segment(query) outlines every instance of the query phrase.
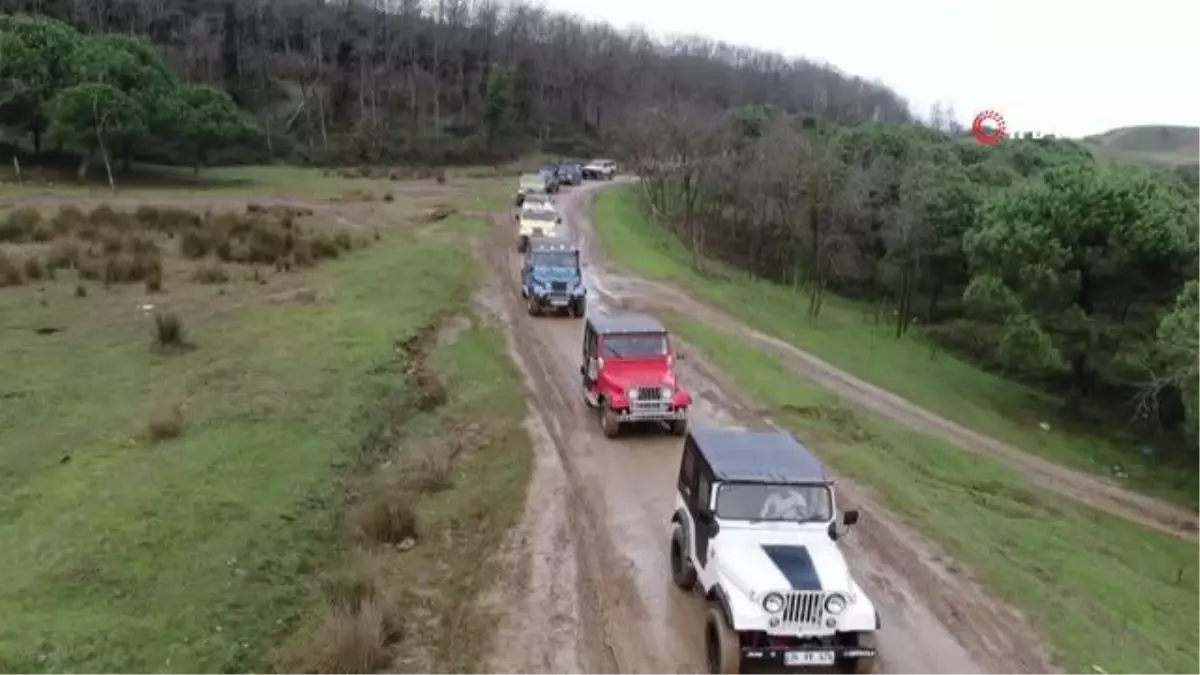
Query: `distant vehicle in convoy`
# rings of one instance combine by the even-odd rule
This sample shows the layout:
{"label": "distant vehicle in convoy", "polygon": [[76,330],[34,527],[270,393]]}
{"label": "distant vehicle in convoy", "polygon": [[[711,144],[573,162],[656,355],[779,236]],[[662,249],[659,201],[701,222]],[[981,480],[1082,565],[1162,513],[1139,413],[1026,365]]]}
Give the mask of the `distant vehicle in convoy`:
{"label": "distant vehicle in convoy", "polygon": [[532,205],[527,207],[523,207],[515,216],[518,226],[518,252],[524,253],[527,249],[531,238],[551,236],[555,234],[558,225],[562,223],[561,217],[552,206],[544,205]]}
{"label": "distant vehicle in convoy", "polygon": [[522,206],[527,197],[532,194],[547,194],[550,192],[548,184],[544,176],[540,174],[523,174],[519,179],[519,184],[515,201],[516,206]]}
{"label": "distant vehicle in convoy", "polygon": [[654,318],[639,314],[617,315],[589,315],[585,324],[580,372],[583,377],[584,397],[589,406],[598,410],[603,433],[610,438],[618,435],[622,424],[644,422],[665,423],[672,434],[685,435],[691,396],[678,382],[674,370],[675,357],[667,330]]}
{"label": "distant vehicle in convoy", "polygon": [[552,196],[544,193],[531,193],[525,195],[524,202],[522,206],[530,208],[537,208],[555,210],[556,208]]}
{"label": "distant vehicle in convoy", "polygon": [[669,554],[674,584],[688,591],[698,588],[708,601],[704,638],[710,673],[736,673],[762,669],[791,671],[818,668],[857,673],[874,672],[879,615],[869,598],[852,576],[837,542],[859,520],[858,510],[848,510],[838,519],[832,483],[819,459],[786,432],[696,428],[687,435],[679,470]]}
{"label": "distant vehicle in convoy", "polygon": [[597,179],[610,180],[614,178],[617,172],[617,166],[615,161],[610,159],[593,159],[582,167],[582,177],[585,179]]}
{"label": "distant vehicle in convoy", "polygon": [[549,193],[555,193],[559,191],[561,183],[558,174],[558,167],[553,164],[544,164],[539,167],[539,174],[543,179],[546,186],[545,191]]}
{"label": "distant vehicle in convoy", "polygon": [[521,274],[521,292],[527,303],[527,311],[532,317],[549,312],[563,311],[575,318],[583,317],[586,310],[586,289],[583,279],[579,247],[564,238],[533,237],[529,241]]}
{"label": "distant vehicle in convoy", "polygon": [[583,179],[583,175],[582,171],[583,167],[582,163],[572,161],[558,164],[558,173],[561,184],[576,186],[581,184]]}

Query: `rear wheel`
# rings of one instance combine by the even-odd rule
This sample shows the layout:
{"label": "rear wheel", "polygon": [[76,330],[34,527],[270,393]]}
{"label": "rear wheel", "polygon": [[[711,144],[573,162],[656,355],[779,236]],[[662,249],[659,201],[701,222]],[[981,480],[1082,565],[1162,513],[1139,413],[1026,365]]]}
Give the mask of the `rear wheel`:
{"label": "rear wheel", "polygon": [[709,672],[715,674],[731,674],[740,672],[741,651],[737,635],[727,623],[723,612],[719,606],[713,605],[708,609],[705,632],[705,646]]}
{"label": "rear wheel", "polygon": [[673,582],[680,588],[688,591],[692,590],[696,582],[697,573],[688,556],[688,551],[686,545],[686,538],[681,524],[676,524],[672,536],[670,551],[670,560]]}
{"label": "rear wheel", "polygon": [[[862,675],[868,674],[876,672],[876,657],[861,657],[854,660],[844,666],[843,672],[852,673]],[[877,649],[875,634],[871,632],[860,632],[855,634],[856,647],[863,648]]]}
{"label": "rear wheel", "polygon": [[617,418],[617,414],[607,402],[604,402],[600,414],[600,424],[605,437],[610,438],[616,437],[619,433],[620,427],[620,423]]}

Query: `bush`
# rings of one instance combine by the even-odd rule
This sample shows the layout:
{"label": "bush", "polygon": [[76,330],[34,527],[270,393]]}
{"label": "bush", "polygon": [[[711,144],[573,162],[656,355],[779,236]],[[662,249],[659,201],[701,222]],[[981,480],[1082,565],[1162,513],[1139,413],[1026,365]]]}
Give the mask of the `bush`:
{"label": "bush", "polygon": [[79,207],[72,205],[63,205],[50,221],[56,233],[61,236],[77,231],[87,222],[87,217]]}
{"label": "bush", "polygon": [[396,544],[410,538],[416,539],[418,532],[417,516],[410,499],[404,493],[382,488],[370,493],[354,512],[354,523],[360,537],[364,542]]}
{"label": "bush", "polygon": [[32,238],[36,226],[40,224],[42,220],[41,213],[31,207],[20,207],[9,213],[0,224],[0,242],[19,242],[26,241]]}
{"label": "bush", "polygon": [[183,419],[181,406],[177,404],[158,409],[151,416],[148,422],[146,432],[148,440],[155,442],[179,437],[183,430]]}
{"label": "bush", "polygon": [[0,250],[0,287],[17,286],[23,284],[23,278],[21,270],[17,263],[9,256],[4,252]]}
{"label": "bush", "polygon": [[193,259],[201,258],[207,255],[212,247],[212,243],[207,232],[200,230],[191,229],[184,232],[180,241],[180,254],[186,258]]}
{"label": "bush", "polygon": [[78,298],[82,298],[87,296],[87,292],[86,288],[81,284],[77,284],[75,288],[74,295]]}
{"label": "bush", "polygon": [[198,267],[194,270],[192,277],[193,281],[204,284],[218,284],[228,282],[230,278],[223,265],[219,262],[214,261],[210,264],[205,264]]}
{"label": "bush", "polygon": [[115,228],[121,230],[133,229],[129,226],[133,223],[133,218],[128,214],[123,214],[114,210],[109,204],[101,204],[93,209],[88,215],[88,220],[96,229]]}
{"label": "bush", "polygon": [[24,277],[30,281],[36,281],[41,279],[46,276],[48,271],[52,274],[52,268],[48,268],[44,267],[41,261],[35,256],[30,256],[25,258],[23,263]]}
{"label": "bush", "polygon": [[172,312],[156,312],[154,316],[155,330],[154,336],[156,345],[163,347],[182,347],[187,345],[184,329],[181,321],[177,315]]}
{"label": "bush", "polygon": [[59,239],[52,244],[47,255],[46,262],[47,266],[57,269],[68,268],[76,266],[80,256],[80,251],[79,246],[75,241],[67,239]]}

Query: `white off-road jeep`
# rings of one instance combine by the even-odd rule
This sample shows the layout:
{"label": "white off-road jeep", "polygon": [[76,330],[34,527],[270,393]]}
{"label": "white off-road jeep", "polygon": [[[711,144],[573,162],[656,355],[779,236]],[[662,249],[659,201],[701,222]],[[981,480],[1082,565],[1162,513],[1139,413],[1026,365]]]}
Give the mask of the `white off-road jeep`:
{"label": "white off-road jeep", "polygon": [[720,429],[692,429],[686,438],[679,473],[669,558],[674,582],[685,590],[700,589],[708,602],[704,642],[710,673],[737,673],[760,668],[787,671],[817,668],[857,673],[873,672],[876,658],[875,633],[881,625],[875,607],[851,574],[836,541],[859,520],[857,510],[846,511],[838,521],[832,485],[820,460],[785,432]]}

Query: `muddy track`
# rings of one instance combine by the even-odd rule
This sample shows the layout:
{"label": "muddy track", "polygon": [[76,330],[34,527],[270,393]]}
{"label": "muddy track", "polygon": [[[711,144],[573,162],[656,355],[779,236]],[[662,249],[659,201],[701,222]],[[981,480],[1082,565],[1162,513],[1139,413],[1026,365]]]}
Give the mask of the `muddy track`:
{"label": "muddy track", "polygon": [[[697,672],[704,670],[702,638],[704,603],[698,595],[681,593],[670,581],[667,552],[674,483],[681,447],[680,439],[652,430],[609,440],[602,435],[594,413],[583,403],[579,370],[583,324],[577,319],[526,316],[516,283],[520,264],[510,213],[495,214],[485,256],[492,279],[480,302],[506,328],[514,358],[525,375],[531,398],[531,422],[538,458],[525,519],[513,540],[519,573],[505,593],[510,611],[501,623],[491,668],[496,671]],[[875,601],[881,616],[882,668],[888,672],[1047,672],[1050,667],[1039,644],[1016,612],[989,599],[977,585],[943,561],[932,545],[904,529],[870,500],[867,492],[840,479],[842,501],[865,512],[863,522],[844,548],[860,582]],[[679,364],[679,376],[695,397],[692,425],[756,427],[770,425],[722,374],[691,350]],[[584,274],[589,288],[589,312],[606,312],[635,307],[656,307],[672,303],[672,297],[645,284],[634,290],[606,269],[594,250]],[[590,250],[591,231],[585,208],[590,186],[558,197],[569,232]]]}
{"label": "muddy track", "polygon": [[[792,372],[816,383],[857,406],[871,410],[907,426],[939,435],[964,450],[993,457],[1022,473],[1040,486],[1116,516],[1188,540],[1197,540],[1199,523],[1196,512],[1127,489],[1103,477],[1075,470],[1039,457],[950,421],[903,398],[851,375],[795,346],[747,327],[737,320],[673,287],[624,274],[601,262],[603,280],[610,292],[637,299],[631,306],[648,311],[673,311],[685,314],[750,340],[779,359]],[[588,218],[588,205],[596,190],[587,190],[568,203],[573,218]],[[602,252],[591,237],[584,238],[590,260],[603,261]]]}

